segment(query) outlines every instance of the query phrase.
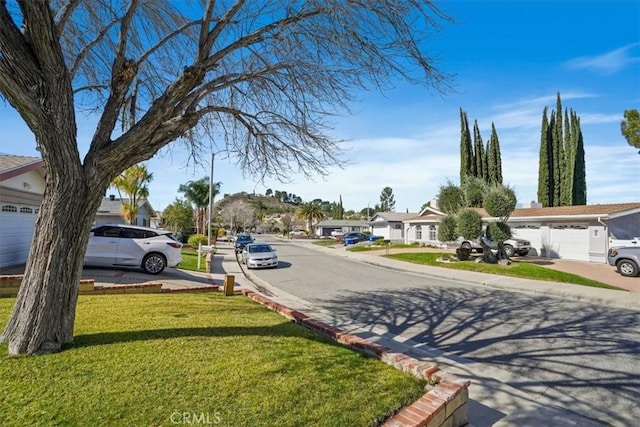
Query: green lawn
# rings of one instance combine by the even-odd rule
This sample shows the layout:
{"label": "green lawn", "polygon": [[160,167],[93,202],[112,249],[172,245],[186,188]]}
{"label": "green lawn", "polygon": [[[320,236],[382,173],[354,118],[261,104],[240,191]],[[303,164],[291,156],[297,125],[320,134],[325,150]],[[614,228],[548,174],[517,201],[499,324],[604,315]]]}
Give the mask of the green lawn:
{"label": "green lawn", "polygon": [[619,288],[596,281],[580,276],[555,270],[512,258],[511,259],[512,263],[507,266],[493,264],[477,263],[472,260],[468,261],[460,261],[449,263],[438,262],[437,259],[445,255],[451,257],[451,253],[422,252],[418,253],[403,253],[386,255],[387,257],[403,261],[440,267],[472,271],[500,275],[573,284],[610,289],[622,290]]}
{"label": "green lawn", "polygon": [[182,260],[177,268],[186,270],[195,271],[206,272],[206,263],[204,253],[201,258],[200,265],[200,269],[197,268],[197,259],[198,261],[197,249],[191,248],[183,248],[181,254],[182,252]]}
{"label": "green lawn", "polygon": [[[424,383],[377,360],[350,350],[287,320],[243,296],[225,297],[218,294],[167,294],[133,295],[79,296],[74,343],[60,353],[33,357],[6,357],[7,344],[0,345],[0,426],[63,425],[68,426],[104,425],[115,426],[188,424],[186,419],[234,426],[362,426],[374,424],[422,395]],[[0,324],[3,328],[15,299],[0,299]]]}

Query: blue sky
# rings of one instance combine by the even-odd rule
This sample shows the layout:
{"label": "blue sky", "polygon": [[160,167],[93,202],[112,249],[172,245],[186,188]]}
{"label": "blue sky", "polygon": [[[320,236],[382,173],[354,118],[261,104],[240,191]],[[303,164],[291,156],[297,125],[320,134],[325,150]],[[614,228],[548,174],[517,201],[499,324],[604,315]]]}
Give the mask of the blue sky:
{"label": "blue sky", "polygon": [[[354,115],[337,118],[331,135],[343,140],[345,168],[330,168],[329,176],[311,181],[293,175],[289,184],[268,180],[262,184],[242,175],[232,159],[216,158],[213,180],[222,182],[221,193],[245,191],[263,193],[268,188],[294,193],[306,201],[316,199],[338,201],[341,195],[346,209],[358,210],[378,203],[382,189],[387,186],[393,189],[397,211],[417,212],[424,202],[434,199],[440,186],[448,180],[457,183],[459,175],[460,108],[466,111],[471,124],[477,119],[484,143],[489,139],[492,121],[496,126],[501,148],[504,181],[515,188],[519,202],[536,201],[541,118],[543,107],[555,108],[556,93],[560,92],[564,107],[572,109],[580,116],[585,148],[588,204],[640,201],[640,157],[621,135],[620,124],[625,109],[640,109],[640,2],[636,0],[620,1],[468,1],[443,1],[440,7],[457,22],[446,26],[428,45],[428,51],[438,58],[438,67],[455,76],[451,83],[453,90],[444,96],[429,89],[398,82],[392,91],[359,93],[360,101],[353,104]],[[163,209],[180,195],[177,191],[179,184],[209,175],[209,166],[185,168],[187,155],[176,147],[162,151],[147,163],[155,179],[150,185],[150,202],[157,209]],[[0,153],[37,156],[33,135],[6,102],[0,102]],[[88,139],[94,129],[79,127],[79,139]]]}

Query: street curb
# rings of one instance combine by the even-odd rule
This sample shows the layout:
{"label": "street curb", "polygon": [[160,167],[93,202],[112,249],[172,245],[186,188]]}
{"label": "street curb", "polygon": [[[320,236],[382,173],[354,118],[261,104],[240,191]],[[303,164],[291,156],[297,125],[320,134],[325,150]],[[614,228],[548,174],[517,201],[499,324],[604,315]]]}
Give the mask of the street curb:
{"label": "street curb", "polygon": [[338,342],[355,350],[374,357],[395,368],[413,375],[428,382],[427,392],[417,400],[399,411],[383,424],[388,427],[434,427],[447,426],[456,427],[468,425],[468,389],[470,381],[461,379],[452,374],[442,371],[436,366],[419,360],[346,332],[272,300],[257,292],[244,289],[243,294],[253,300],[287,318],[303,326],[329,337]]}

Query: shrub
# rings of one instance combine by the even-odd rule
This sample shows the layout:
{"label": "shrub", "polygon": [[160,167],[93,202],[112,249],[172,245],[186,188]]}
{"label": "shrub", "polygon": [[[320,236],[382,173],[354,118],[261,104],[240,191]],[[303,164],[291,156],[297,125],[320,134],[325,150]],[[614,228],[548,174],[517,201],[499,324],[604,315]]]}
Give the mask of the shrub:
{"label": "shrub", "polygon": [[457,224],[457,234],[468,240],[474,240],[481,236],[482,230],[482,218],[480,214],[474,210],[466,208],[462,210],[458,213]]}
{"label": "shrub", "polygon": [[515,208],[517,202],[514,190],[509,187],[501,185],[495,185],[490,188],[484,199],[484,208],[490,216],[502,218],[508,217]]}
{"label": "shrub", "polygon": [[488,224],[486,232],[487,237],[491,240],[495,242],[502,242],[508,239],[512,236],[510,228],[506,223],[500,222],[496,222]]}
{"label": "shrub", "polygon": [[456,255],[457,259],[461,261],[465,261],[469,259],[470,258],[471,250],[470,248],[460,248],[456,249]]}
{"label": "shrub", "polygon": [[458,236],[457,231],[457,221],[455,215],[446,215],[441,221],[438,227],[437,233],[437,237],[439,241],[444,242],[451,241],[455,240]]}
{"label": "shrub", "polygon": [[193,247],[197,247],[200,245],[198,244],[207,245],[208,243],[208,237],[201,234],[192,234],[188,239],[188,244],[192,246]]}

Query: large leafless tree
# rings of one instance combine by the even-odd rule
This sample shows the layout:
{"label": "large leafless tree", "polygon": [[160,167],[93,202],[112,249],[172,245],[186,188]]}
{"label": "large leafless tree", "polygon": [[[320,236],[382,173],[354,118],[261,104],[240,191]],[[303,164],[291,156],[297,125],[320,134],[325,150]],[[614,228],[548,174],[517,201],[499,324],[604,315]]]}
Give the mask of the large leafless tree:
{"label": "large leafless tree", "polygon": [[[23,281],[14,309],[2,336],[10,354],[37,354],[57,351],[72,339],[79,280],[90,228],[102,196],[112,180],[128,167],[148,159],[172,141],[186,145],[196,159],[201,152],[224,151],[237,160],[244,171],[258,178],[269,176],[283,179],[292,172],[316,175],[335,162],[339,154],[337,142],[328,136],[328,119],[334,114],[346,112],[358,89],[385,89],[397,77],[442,90],[448,78],[435,68],[425,49],[426,38],[448,19],[428,0],[274,0],[254,1],[232,0],[0,0],[0,94],[15,108],[32,131],[46,167],[46,188]],[[79,145],[77,123],[83,113],[98,121],[88,146]]]}

